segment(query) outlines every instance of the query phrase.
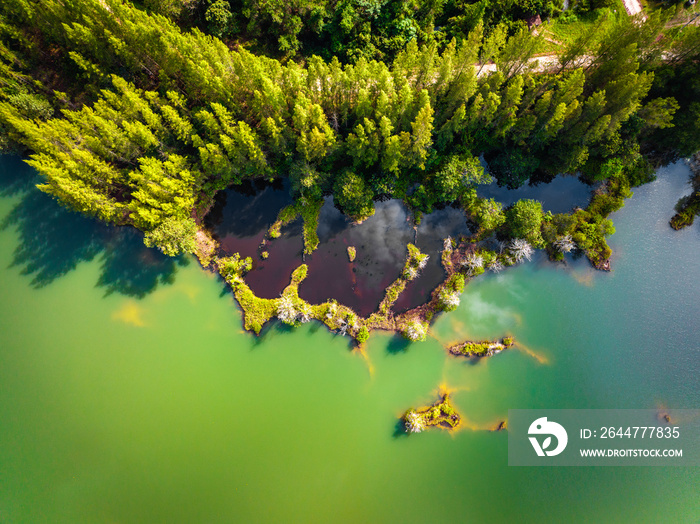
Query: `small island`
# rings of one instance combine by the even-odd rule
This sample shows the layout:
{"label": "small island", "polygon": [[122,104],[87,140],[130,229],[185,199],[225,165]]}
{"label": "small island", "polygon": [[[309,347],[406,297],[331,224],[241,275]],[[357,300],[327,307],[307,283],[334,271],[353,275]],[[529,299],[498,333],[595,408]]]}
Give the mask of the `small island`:
{"label": "small island", "polygon": [[413,433],[419,433],[432,426],[440,427],[451,430],[456,428],[461,423],[461,416],[455,411],[450,402],[449,393],[444,393],[438,402],[430,406],[418,409],[411,408],[403,415],[402,419],[405,425],[405,431],[410,434]]}
{"label": "small island", "polygon": [[447,347],[449,353],[455,356],[476,357],[476,358],[491,357],[514,345],[514,338],[511,336],[507,336],[500,340],[495,340],[491,341],[487,340],[478,342],[467,341]]}

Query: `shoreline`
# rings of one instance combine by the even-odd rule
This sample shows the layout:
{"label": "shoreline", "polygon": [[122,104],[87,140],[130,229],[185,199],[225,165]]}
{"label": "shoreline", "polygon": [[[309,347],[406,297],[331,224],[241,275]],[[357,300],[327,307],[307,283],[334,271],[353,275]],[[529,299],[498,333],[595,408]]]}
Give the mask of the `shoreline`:
{"label": "shoreline", "polygon": [[[306,277],[308,267],[303,261],[290,273],[290,282],[283,290],[278,298],[267,299],[256,296],[245,280],[245,274],[253,268],[252,257],[243,258],[237,253],[225,254],[211,232],[205,225],[205,215],[197,213],[197,247],[195,254],[204,268],[219,273],[230,286],[243,314],[244,329],[259,335],[264,324],[276,318],[289,325],[296,326],[316,319],[336,333],[349,336],[361,347],[368,339],[371,331],[378,330],[396,333],[413,342],[425,340],[436,314],[451,311],[459,305],[461,293],[468,282],[489,269],[496,272],[529,259],[533,250],[528,243],[523,254],[513,242],[509,244],[499,243],[496,250],[484,247],[487,232],[480,229],[470,236],[454,240],[448,236],[444,240],[439,262],[446,276],[432,291],[424,303],[398,314],[391,309],[410,282],[419,278],[428,256],[411,243],[407,244],[407,253],[403,269],[398,278],[385,289],[384,296],[377,309],[364,318],[351,308],[333,299],[314,305],[299,297],[298,286]],[[567,216],[588,227],[601,224],[611,212],[623,206],[625,198],[631,196],[628,182],[617,180],[593,192],[589,204],[585,209],[577,208]],[[315,233],[318,226],[320,203],[305,207],[301,201],[288,206],[279,212],[276,222],[268,228],[264,242],[271,242],[278,237],[280,224],[302,218],[304,233],[304,255],[312,253],[318,245],[318,238]],[[594,245],[583,251],[594,268],[610,272],[610,250],[602,234]],[[557,251],[547,243],[549,258],[554,261],[563,259],[563,251]],[[206,211],[211,210],[214,200],[210,198]],[[465,220],[469,220],[470,214],[465,210]]]}
{"label": "shoreline", "polygon": [[690,179],[691,193],[681,198],[676,205],[676,214],[670,219],[670,226],[676,230],[680,230],[693,224],[696,216],[700,214],[700,151],[686,161],[692,173]]}

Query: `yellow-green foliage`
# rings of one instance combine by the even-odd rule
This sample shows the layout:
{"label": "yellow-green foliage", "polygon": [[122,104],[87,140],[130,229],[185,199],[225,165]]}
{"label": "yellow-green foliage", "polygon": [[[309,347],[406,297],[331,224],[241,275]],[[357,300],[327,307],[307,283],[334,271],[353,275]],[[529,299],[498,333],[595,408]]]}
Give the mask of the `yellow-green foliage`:
{"label": "yellow-green foliage", "polygon": [[452,239],[448,237],[445,241],[445,245],[441,254],[441,261],[444,268],[448,269],[452,267],[452,263],[451,258],[453,252],[453,248],[454,248]]}
{"label": "yellow-green foliage", "polygon": [[573,215],[576,220],[572,235],[573,240],[579,248],[583,250],[588,258],[597,266],[604,263],[610,256],[612,252],[606,241],[606,236],[614,234],[615,230],[611,220],[605,218],[611,213],[618,210],[624,206],[624,200],[632,196],[627,179],[623,176],[617,176],[608,180],[605,191],[595,194],[586,210],[579,210]]}
{"label": "yellow-green foliage", "polygon": [[303,221],[304,252],[309,255],[318,247],[319,241],[317,233],[318,220],[323,201],[322,199],[310,200],[302,198],[298,201],[282,209],[279,213],[277,219],[271,226],[268,231],[269,238],[278,238],[281,234],[281,227],[294,221],[300,215]]}
{"label": "yellow-green foliage", "polygon": [[419,272],[425,265],[429,256],[423,253],[414,245],[410,243],[407,245],[408,253],[405,265],[401,275],[405,280],[412,280],[417,278]]}
{"label": "yellow-green foliage", "polygon": [[485,268],[494,262],[495,262],[498,256],[495,252],[487,249],[482,249],[477,252],[483,259],[483,265]]}
{"label": "yellow-green foliage", "polygon": [[[417,318],[404,321],[400,327],[402,333],[405,338],[413,342],[424,341],[426,338],[428,330],[428,324]],[[431,319],[433,315],[429,315]]]}
{"label": "yellow-green foliage", "polygon": [[416,246],[411,243],[407,244],[408,254],[406,265],[418,266],[423,260],[427,259],[428,255],[422,253]]}
{"label": "yellow-green foliage", "polygon": [[369,338],[369,334],[370,334],[369,330],[366,325],[365,327],[364,324],[359,330],[356,338],[359,343],[362,344],[366,342]]}
{"label": "yellow-green foliage", "polygon": [[676,209],[677,213],[673,216],[670,222],[671,227],[677,230],[687,227],[693,224],[696,215],[700,215],[700,154],[697,154],[695,158],[691,163],[691,169],[696,173],[692,179],[693,193],[680,199],[676,205]]}
{"label": "yellow-green foliage", "polygon": [[272,238],[278,238],[281,233],[281,227],[290,223],[298,217],[299,213],[297,205],[296,203],[285,207],[278,213],[277,219],[271,226],[268,231],[268,235]]}
{"label": "yellow-green foliage", "polygon": [[244,317],[244,325],[245,329],[254,331],[258,335],[264,324],[276,315],[279,299],[266,299],[257,297],[243,280],[239,280],[233,287],[234,295],[242,308]]}
{"label": "yellow-green foliage", "polygon": [[379,311],[380,315],[385,316],[389,311],[394,302],[397,300],[401,293],[405,288],[406,284],[406,280],[399,278],[391,284],[386,290],[386,294],[379,307]]}
{"label": "yellow-green foliage", "polygon": [[479,356],[485,355],[493,344],[489,341],[484,341],[482,342],[472,342],[465,344],[463,348],[462,353],[467,354],[471,354]]}
{"label": "yellow-green foliage", "polygon": [[300,213],[302,217],[303,221],[304,252],[307,254],[311,254],[318,247],[319,239],[317,234],[318,222],[320,211],[324,201],[320,199],[313,201],[300,203],[301,207]]}
{"label": "yellow-green foliage", "polygon": [[452,291],[460,293],[464,290],[465,282],[465,276],[458,273],[455,273],[447,279],[445,283],[445,287]]}
{"label": "yellow-green foliage", "polygon": [[428,255],[423,254],[414,244],[409,243],[407,246],[408,252],[405,264],[401,274],[386,290],[386,294],[379,307],[379,314],[382,318],[386,318],[387,314],[394,303],[406,287],[407,281],[411,280],[416,277],[411,275],[410,271],[414,270],[416,275],[424,261],[428,259]]}
{"label": "yellow-green foliage", "polygon": [[[409,414],[413,414],[416,419],[417,425],[426,428],[430,426],[443,426],[452,429],[459,425],[461,418],[450,403],[449,394],[446,393],[439,401],[432,405],[417,410],[411,409],[407,411],[403,418],[407,422],[409,421]],[[407,431],[411,432],[409,425],[407,424]]]}
{"label": "yellow-green foliage", "polygon": [[308,267],[305,263],[296,268],[293,272],[291,278],[291,285],[290,287],[294,286],[294,289],[305,279],[308,271]]}
{"label": "yellow-green foliage", "polygon": [[448,350],[451,354],[458,356],[479,356],[477,357],[489,356],[496,352],[501,351],[513,345],[515,339],[511,336],[507,336],[502,339],[502,341],[494,340],[495,341],[486,340],[478,342],[469,341],[449,347]]}
{"label": "yellow-green foliage", "polygon": [[250,270],[252,266],[252,261],[250,257],[241,260],[239,253],[217,260],[217,266],[222,277],[231,285],[236,299],[241,307],[244,317],[244,329],[252,330],[258,335],[264,324],[274,316],[277,308],[277,299],[265,299],[257,297],[243,280],[243,273]]}
{"label": "yellow-green foliage", "polygon": [[347,248],[348,258],[350,262],[353,262],[355,260],[356,256],[356,248],[353,246],[348,246]]}
{"label": "yellow-green foliage", "polygon": [[671,227],[676,230],[680,230],[693,224],[696,215],[700,214],[700,191],[695,191],[690,197],[681,200],[678,213],[673,216],[670,222]]}
{"label": "yellow-green foliage", "polygon": [[373,327],[377,327],[383,325],[384,321],[386,320],[386,316],[375,312],[370,315],[366,320],[366,324]]}
{"label": "yellow-green foliage", "polygon": [[229,284],[241,278],[244,273],[251,270],[252,266],[252,260],[249,256],[242,260],[238,253],[234,253],[232,256],[218,259],[216,262],[219,272],[222,276]]}
{"label": "yellow-green foliage", "polygon": [[257,297],[245,282],[242,276],[243,272],[248,271],[253,263],[249,258],[241,260],[238,254],[234,256],[217,260],[217,265],[223,277],[231,286],[235,296],[243,311],[245,329],[254,331],[258,335],[264,324],[280,313],[280,304],[285,303],[291,305],[290,310],[300,313],[298,317],[284,318],[285,322],[292,325],[297,325],[312,319],[319,320],[334,330],[341,330],[351,336],[359,339],[368,337],[369,330],[355,312],[333,300],[317,305],[310,304],[298,296],[298,286],[306,278],[308,266],[302,264],[292,272],[290,283],[283,291],[280,298],[272,299],[266,299]]}

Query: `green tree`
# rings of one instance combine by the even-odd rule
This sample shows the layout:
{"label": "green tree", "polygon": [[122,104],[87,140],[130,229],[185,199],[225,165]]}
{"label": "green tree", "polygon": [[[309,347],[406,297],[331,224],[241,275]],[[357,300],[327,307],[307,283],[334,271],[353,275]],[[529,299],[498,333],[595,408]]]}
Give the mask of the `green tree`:
{"label": "green tree", "polygon": [[145,234],[144,243],[147,247],[156,247],[168,256],[176,256],[183,253],[193,253],[196,249],[196,242],[197,224],[190,218],[184,218],[168,217],[155,228]]}
{"label": "green tree", "polygon": [[434,176],[435,198],[439,201],[451,202],[459,199],[470,189],[479,184],[491,183],[491,177],[484,170],[478,158],[468,155],[453,155],[447,162],[442,169],[436,172]]}
{"label": "green tree", "polygon": [[533,245],[537,247],[542,245],[542,238],[540,230],[543,218],[542,204],[538,201],[526,199],[519,200],[505,211],[506,219],[506,225],[508,233],[512,238],[518,238],[525,239]]}
{"label": "green tree", "polygon": [[183,220],[189,217],[195,202],[196,174],[190,170],[186,158],[176,155],[171,155],[164,161],[154,158],[139,158],[139,169],[132,172],[131,177],[134,190],[130,207],[134,224],[141,229],[148,230],[158,227],[167,218],[173,218]]}
{"label": "green tree", "polygon": [[374,214],[374,204],[372,198],[372,192],[361,177],[349,170],[345,170],[336,180],[333,193],[335,203],[340,209],[351,217],[356,220],[363,220]]}
{"label": "green tree", "polygon": [[503,207],[501,203],[497,202],[493,199],[475,198],[470,203],[467,209],[472,219],[477,225],[482,232],[486,232],[493,231],[505,223],[506,217],[503,211]]}

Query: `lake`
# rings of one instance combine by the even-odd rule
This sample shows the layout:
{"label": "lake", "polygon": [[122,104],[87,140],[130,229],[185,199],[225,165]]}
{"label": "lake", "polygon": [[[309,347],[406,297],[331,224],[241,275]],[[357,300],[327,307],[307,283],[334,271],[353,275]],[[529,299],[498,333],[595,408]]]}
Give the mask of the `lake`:
{"label": "lake", "polygon": [[[458,310],[439,316],[426,342],[405,345],[387,333],[372,333],[365,355],[351,350],[350,341],[313,322],[293,330],[274,322],[257,338],[243,331],[239,307],[220,278],[201,269],[192,256],[171,260],[144,246],[135,230],[107,226],[66,211],[34,188],[35,175],[15,157],[0,157],[0,485],[0,521],[33,523],[312,522],[540,521],[551,522],[696,522],[700,516],[698,468],[516,468],[507,466],[507,433],[486,430],[513,408],[700,408],[700,300],[700,226],[676,232],[667,225],[677,199],[690,191],[687,166],[679,163],[659,170],[657,181],[641,188],[613,218],[618,232],[609,241],[614,251],[611,273],[596,272],[583,258],[553,265],[541,253],[530,263],[477,278],[466,287]],[[467,421],[456,433],[435,430],[408,437],[396,427],[404,410],[434,402],[439,387],[450,388],[454,405]],[[448,356],[443,345],[464,338],[498,337],[512,332],[520,347],[476,363]],[[383,220],[402,218],[384,204]],[[320,232],[330,245],[333,232]]]}

